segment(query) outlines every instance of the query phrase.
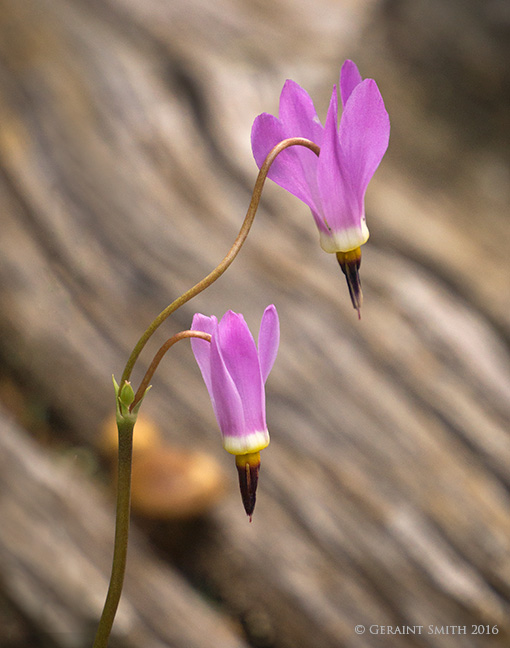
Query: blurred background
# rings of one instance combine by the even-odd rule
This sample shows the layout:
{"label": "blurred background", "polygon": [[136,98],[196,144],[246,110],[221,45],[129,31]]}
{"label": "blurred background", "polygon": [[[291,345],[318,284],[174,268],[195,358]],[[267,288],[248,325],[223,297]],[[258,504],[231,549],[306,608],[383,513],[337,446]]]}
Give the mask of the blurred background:
{"label": "blurred background", "polygon": [[361,322],[352,308],[343,276],[333,256],[323,253],[308,208],[269,182],[253,230],[233,267],[214,286],[178,311],[150,342],[133,376],[137,384],[161,342],[189,325],[195,311],[220,316],[229,308],[243,313],[254,332],[268,303],[276,304],[283,328],[279,355],[267,386],[267,416],[273,443],[263,454],[257,508],[251,525],[243,512],[232,458],[223,451],[209,399],[187,341],[174,348],[160,366],[137,427],[133,491],[134,522],[125,589],[111,645],[128,648],[279,648],[509,646],[510,637],[510,255],[510,69],[510,4],[504,0],[364,0],[0,0],[0,645],[4,648],[79,648],[90,645],[105,598],[112,552],[115,454],[111,373],[119,377],[132,347],[149,322],[171,301],[210,271],[228,250],[245,215],[257,170],[250,151],[250,125],[260,112],[276,113],[281,86],[290,77],[308,90],[322,119],[344,59],[353,58],[363,75],[377,80],[392,121],[390,148],[368,190],[366,208],[371,237],[363,252],[362,277],[365,298]]}

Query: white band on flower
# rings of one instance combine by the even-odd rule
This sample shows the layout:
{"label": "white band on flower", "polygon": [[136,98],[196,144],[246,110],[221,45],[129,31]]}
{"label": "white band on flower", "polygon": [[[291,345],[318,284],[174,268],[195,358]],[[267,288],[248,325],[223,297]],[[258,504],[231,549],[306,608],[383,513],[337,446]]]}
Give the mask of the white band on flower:
{"label": "white band on flower", "polygon": [[357,249],[367,241],[369,237],[369,231],[365,221],[361,220],[360,227],[355,226],[340,230],[335,231],[327,234],[320,230],[320,244],[323,250],[329,253],[348,252]]}
{"label": "white band on flower", "polygon": [[270,441],[268,429],[264,431],[258,431],[247,434],[243,436],[223,436],[223,445],[226,451],[235,455],[239,455],[259,452],[261,450],[268,446]]}

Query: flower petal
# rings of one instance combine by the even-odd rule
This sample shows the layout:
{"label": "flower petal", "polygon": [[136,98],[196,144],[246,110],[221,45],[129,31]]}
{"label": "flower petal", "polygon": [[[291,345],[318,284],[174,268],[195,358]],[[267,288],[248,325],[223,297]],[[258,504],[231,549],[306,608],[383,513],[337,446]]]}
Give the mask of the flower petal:
{"label": "flower petal", "polygon": [[274,305],[270,305],[265,310],[261,322],[258,339],[258,350],[260,362],[260,366],[263,382],[265,383],[274,363],[277,354],[279,343],[279,321],[277,312]]}
{"label": "flower petal", "polygon": [[340,85],[342,105],[345,106],[354,88],[362,82],[362,78],[355,63],[350,60],[346,60],[342,67],[340,77]]}
{"label": "flower petal", "polygon": [[266,429],[265,410],[265,396],[257,348],[247,325],[242,315],[228,311],[219,323],[217,333],[218,345],[227,370],[235,386],[240,398],[244,414],[244,433],[263,431]]}
{"label": "flower petal", "polygon": [[368,235],[364,219],[363,192],[352,182],[347,162],[341,146],[337,128],[338,99],[335,86],[333,91],[327,117],[323,142],[319,159],[318,182],[321,197],[322,213],[329,230],[327,234],[320,230],[320,242],[324,250],[330,253],[341,251],[345,252],[356,248],[366,242]]}
{"label": "flower petal", "polygon": [[[293,146],[279,154],[273,163],[268,174],[269,178],[298,198],[313,209],[315,205],[307,177],[313,177],[316,169],[317,159],[314,153],[301,147]],[[285,139],[292,136],[299,136],[295,133],[289,134],[279,119],[267,113],[263,113],[255,119],[252,129],[251,138],[253,155],[259,168],[261,167],[272,148]],[[310,154],[311,158],[307,156],[304,160],[300,155],[302,151]],[[297,148],[304,149],[298,152]],[[307,164],[311,165],[309,170]]]}
{"label": "flower petal", "polygon": [[[280,96],[279,113],[279,118],[285,129],[289,137],[295,136],[304,137],[314,142],[320,146],[322,141],[323,127],[318,117],[312,100],[306,91],[295,82],[291,80],[287,80],[284,85]],[[301,149],[304,154],[310,154],[314,156],[313,152],[306,149]]]}
{"label": "flower petal", "polygon": [[345,165],[349,173],[349,181],[363,197],[368,184],[388,147],[390,128],[389,118],[385,108],[383,100],[376,83],[371,79],[366,79],[354,88],[345,106],[339,129],[340,141],[345,161]]}
{"label": "flower petal", "polygon": [[[208,341],[197,338],[191,338],[191,348],[201,372],[208,391],[212,399],[210,360],[211,356],[211,345]],[[213,316],[209,317],[198,313],[193,316],[191,330],[200,331],[213,335],[217,327],[217,318]]]}
{"label": "flower petal", "polygon": [[350,204],[352,197],[351,187],[347,184],[344,175],[344,161],[337,129],[338,101],[336,85],[334,86],[327,115],[323,143],[319,159],[318,176],[318,182],[321,198],[323,213],[330,230],[333,230],[355,224],[351,213],[359,210],[350,208]]}
{"label": "flower petal", "polygon": [[223,436],[235,436],[233,437],[243,436],[245,430],[243,404],[235,384],[227,369],[226,365],[222,352],[217,329],[211,340],[211,358],[210,362],[211,372],[211,390],[210,395],[214,411]]}

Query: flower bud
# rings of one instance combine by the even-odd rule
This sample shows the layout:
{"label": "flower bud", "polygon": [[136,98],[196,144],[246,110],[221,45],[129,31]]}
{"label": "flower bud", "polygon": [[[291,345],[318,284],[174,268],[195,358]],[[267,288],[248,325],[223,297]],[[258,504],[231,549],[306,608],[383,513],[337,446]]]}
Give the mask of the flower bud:
{"label": "flower bud", "polygon": [[119,400],[125,407],[129,408],[131,404],[132,404],[134,400],[135,394],[130,382],[126,381],[121,388],[118,396]]}

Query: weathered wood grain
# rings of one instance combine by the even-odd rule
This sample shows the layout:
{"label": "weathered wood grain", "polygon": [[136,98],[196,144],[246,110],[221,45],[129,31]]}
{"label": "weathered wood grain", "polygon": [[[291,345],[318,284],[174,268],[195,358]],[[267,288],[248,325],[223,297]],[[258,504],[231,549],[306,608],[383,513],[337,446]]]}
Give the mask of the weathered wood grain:
{"label": "weathered wood grain", "polygon": [[[112,506],[101,492],[87,483],[79,465],[70,454],[66,459],[58,454],[42,450],[2,411],[0,470],[1,503],[3,515],[0,548],[1,581],[10,598],[44,633],[51,645],[67,647],[91,645],[95,631],[97,611],[105,594],[109,572],[108,549],[112,540]],[[132,538],[130,557],[130,576],[127,580],[124,598],[119,609],[114,640],[126,646],[160,646],[169,645],[242,647],[246,645],[228,625],[227,620],[207,606],[206,602],[185,583],[180,575],[152,555],[146,543],[135,533]]]}
{"label": "weathered wood grain", "polygon": [[[44,405],[58,426],[50,442],[95,448],[103,418],[112,411],[111,372],[119,375],[132,345],[155,314],[212,268],[228,249],[244,216],[256,170],[249,148],[249,127],[259,111],[275,112],[283,79],[292,77],[311,92],[323,116],[343,58],[352,57],[379,84],[392,119],[392,145],[366,196],[371,239],[364,249],[362,271],[365,299],[361,323],[356,320],[337,262],[320,250],[308,209],[278,188],[269,185],[251,236],[232,269],[212,288],[176,314],[145,353],[137,380],[160,342],[190,324],[194,311],[221,316],[228,307],[243,312],[254,329],[266,304],[275,302],[283,325],[280,353],[268,383],[268,418],[273,444],[262,456],[260,492],[253,524],[246,523],[229,457],[222,452],[210,403],[186,343],[174,348],[158,373],[144,408],[162,425],[168,443],[207,450],[223,464],[230,480],[226,499],[195,525],[142,523],[133,548],[120,633],[135,627],[125,645],[244,645],[236,634],[242,621],[248,645],[281,648],[459,646],[459,636],[427,633],[428,626],[467,626],[462,646],[508,646],[510,630],[510,436],[509,197],[507,24],[494,17],[497,3],[454,2],[354,3],[329,0],[290,2],[218,2],[3,0],[0,4],[0,351],[4,366],[26,397]],[[100,612],[111,547],[106,539],[110,506],[76,475],[57,497],[48,455],[5,422],[3,487],[0,590],[42,632],[55,610],[50,606],[41,618],[33,592],[50,588],[58,605],[65,601],[67,623],[81,631]],[[60,569],[44,570],[23,589],[15,576],[32,573],[45,558],[24,542],[16,547],[11,533],[43,533],[50,553],[55,510],[71,511],[74,487],[97,512],[98,522],[88,531],[79,510],[58,524],[67,550]],[[422,634],[401,637],[355,633],[354,625],[423,626]],[[166,611],[180,606],[183,622],[193,614],[209,619],[209,631],[167,623]],[[499,627],[496,637],[470,635],[471,624]],[[181,568],[190,584],[174,577],[171,564],[156,571],[162,557]],[[215,603],[201,602],[191,588],[211,593]],[[21,483],[32,496],[21,510]],[[84,591],[88,604],[75,605]]]}

